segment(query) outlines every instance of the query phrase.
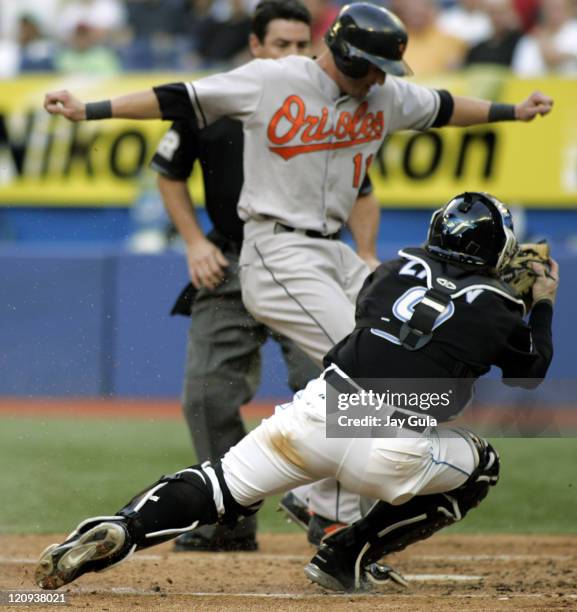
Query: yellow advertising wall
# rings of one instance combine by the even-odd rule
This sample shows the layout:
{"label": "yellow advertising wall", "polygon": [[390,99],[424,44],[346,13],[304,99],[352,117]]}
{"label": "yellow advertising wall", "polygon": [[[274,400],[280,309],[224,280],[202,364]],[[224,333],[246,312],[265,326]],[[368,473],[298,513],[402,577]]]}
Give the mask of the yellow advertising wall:
{"label": "yellow advertising wall", "polygon": [[[533,123],[499,123],[467,130],[450,128],[422,133],[408,132],[392,135],[373,164],[371,173],[377,197],[384,205],[435,206],[457,192],[465,190],[486,190],[509,202],[518,202],[530,206],[546,204],[568,207],[577,205],[577,80],[550,79],[538,81],[472,78],[468,76],[451,75],[429,85],[447,88],[455,94],[490,96],[505,102],[518,102],[537,88],[555,98],[554,112],[545,119],[538,118]],[[182,80],[183,75],[149,74],[143,75],[123,75],[114,78],[87,80],[40,77],[30,77],[0,82],[0,205],[103,206],[128,206],[133,202],[142,184],[141,175],[168,124],[157,121],[107,121],[73,124],[43,112],[42,102],[45,91],[68,88],[87,100],[96,100],[148,88],[156,84]],[[199,203],[204,200],[198,167],[191,181],[193,195]]]}

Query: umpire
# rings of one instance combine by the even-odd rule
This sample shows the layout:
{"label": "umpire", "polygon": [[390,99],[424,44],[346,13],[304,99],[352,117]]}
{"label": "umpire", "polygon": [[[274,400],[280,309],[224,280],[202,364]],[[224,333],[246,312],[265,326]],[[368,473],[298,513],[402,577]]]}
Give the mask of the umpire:
{"label": "umpire", "polygon": [[[191,281],[178,298],[172,313],[192,316],[189,334],[183,400],[183,408],[199,461],[216,460],[246,435],[239,408],[252,399],[260,380],[260,349],[270,335],[280,344],[289,373],[289,385],[296,392],[320,372],[309,358],[289,340],[273,332],[253,318],[243,306],[238,275],[238,259],[242,244],[243,224],[235,211],[243,182],[243,132],[241,122],[224,118],[199,133],[188,122],[174,122],[160,143],[151,163],[152,168],[158,172],[158,185],[165,207],[184,242]],[[257,6],[252,22],[251,53],[257,57],[275,59],[284,55],[309,53],[310,47],[310,13],[298,0],[265,0]],[[209,551],[252,550],[257,549],[255,517],[250,517],[233,530],[220,526],[202,528],[177,538],[175,550],[205,550]],[[199,225],[187,184],[196,160],[200,161],[204,182],[206,208],[214,229],[206,236]]]}

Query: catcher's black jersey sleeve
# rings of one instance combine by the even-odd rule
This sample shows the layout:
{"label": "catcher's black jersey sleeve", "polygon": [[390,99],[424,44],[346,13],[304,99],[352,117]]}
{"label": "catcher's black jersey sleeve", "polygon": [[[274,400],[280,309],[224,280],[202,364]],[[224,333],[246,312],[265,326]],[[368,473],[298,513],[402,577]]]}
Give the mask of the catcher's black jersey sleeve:
{"label": "catcher's black jersey sleeve", "polygon": [[[335,363],[352,378],[476,378],[488,372],[492,365],[500,366],[504,377],[527,378],[544,378],[552,357],[550,304],[537,304],[528,325],[524,320],[517,305],[498,294],[487,290],[473,289],[454,299],[451,308],[441,317],[430,342],[420,350],[410,351],[404,348],[392,334],[365,327],[358,327],[326,355],[325,364]],[[356,319],[381,318],[385,328],[387,321],[408,320],[419,297],[419,288],[426,287],[423,271],[414,265],[409,266],[406,260],[399,259],[384,263],[368,277],[357,299]]]}
{"label": "catcher's black jersey sleeve", "polygon": [[[536,303],[531,312],[528,325],[523,320],[515,327],[504,346],[495,365],[501,368],[504,379],[541,379],[545,376],[553,355],[553,347],[551,329],[553,310],[551,303],[546,301]],[[527,381],[523,386],[533,386]]]}

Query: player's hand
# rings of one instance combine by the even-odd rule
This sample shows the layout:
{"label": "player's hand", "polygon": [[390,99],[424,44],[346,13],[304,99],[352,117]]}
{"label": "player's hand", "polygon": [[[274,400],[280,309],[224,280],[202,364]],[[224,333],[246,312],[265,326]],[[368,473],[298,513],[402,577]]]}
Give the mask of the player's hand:
{"label": "player's hand", "polygon": [[540,300],[546,299],[551,301],[554,305],[555,302],[557,289],[559,284],[559,266],[555,260],[550,259],[550,271],[544,265],[537,263],[530,264],[537,276],[532,289],[533,304]]}
{"label": "player's hand", "polygon": [[45,95],[44,103],[44,107],[47,112],[51,114],[61,115],[73,122],[78,122],[86,119],[85,104],[72,95],[68,90],[61,90],[59,91],[51,92]]}
{"label": "player's hand", "polygon": [[224,280],[225,268],[230,264],[224,256],[220,249],[209,240],[203,237],[195,242],[187,248],[187,259],[189,272],[192,283],[198,290],[203,287],[211,290],[217,287]]}
{"label": "player's hand", "polygon": [[538,91],[535,91],[524,101],[516,105],[515,110],[515,116],[517,120],[527,122],[531,121],[538,115],[543,116],[551,112],[553,105],[553,99]]}

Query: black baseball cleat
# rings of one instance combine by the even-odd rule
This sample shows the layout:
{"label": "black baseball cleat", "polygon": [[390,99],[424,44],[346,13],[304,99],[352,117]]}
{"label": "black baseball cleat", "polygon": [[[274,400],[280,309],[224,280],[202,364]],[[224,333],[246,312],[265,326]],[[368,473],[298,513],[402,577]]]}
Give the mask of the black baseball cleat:
{"label": "black baseball cleat", "polygon": [[311,581],[328,590],[343,592],[366,592],[371,590],[374,585],[380,585],[390,582],[406,587],[408,583],[400,573],[386,565],[373,563],[363,568],[359,566],[358,559],[337,550],[324,543],[304,569],[305,574]]}
{"label": "black baseball cleat", "polygon": [[284,512],[289,522],[293,522],[306,531],[308,529],[311,516],[306,505],[297,498],[292,492],[287,492],[281,499],[278,504],[277,511]]}
{"label": "black baseball cleat", "polygon": [[193,531],[180,536],[175,540],[173,550],[176,552],[249,552],[258,550],[258,544],[254,536],[238,537],[207,537]]}
{"label": "black baseball cleat", "polygon": [[112,517],[106,517],[106,521],[100,522],[90,527],[90,523],[95,519],[90,519],[78,527],[64,543],[51,545],[42,553],[35,570],[35,582],[40,588],[51,590],[57,589],[73,581],[85,573],[92,571],[101,571],[125,559],[135,547],[131,549],[128,533],[122,521],[118,520],[112,521]]}
{"label": "black baseball cleat", "polygon": [[326,518],[317,514],[312,514],[308,524],[307,535],[307,539],[309,543],[318,548],[321,546],[321,543],[324,538],[347,526],[346,524]]}

